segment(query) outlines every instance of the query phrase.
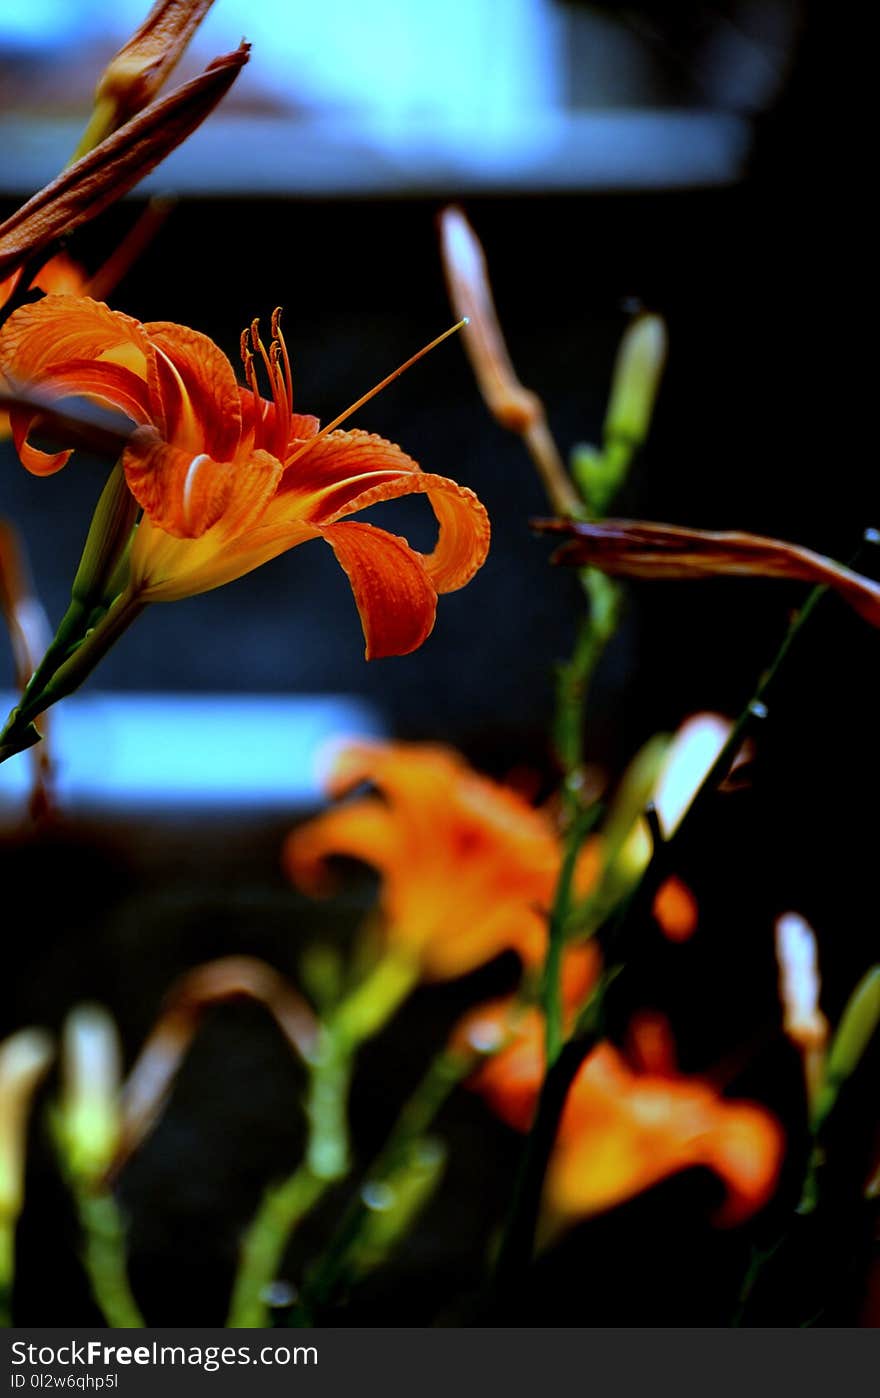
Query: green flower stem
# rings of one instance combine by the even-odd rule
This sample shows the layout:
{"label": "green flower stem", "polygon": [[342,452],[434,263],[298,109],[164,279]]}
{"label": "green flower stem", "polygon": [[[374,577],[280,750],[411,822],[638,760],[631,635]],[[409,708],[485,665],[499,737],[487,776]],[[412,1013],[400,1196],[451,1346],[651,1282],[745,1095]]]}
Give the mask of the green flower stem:
{"label": "green flower stem", "polygon": [[[514,1195],[497,1261],[496,1285],[505,1295],[514,1292],[531,1261],[542,1186],[568,1090],[583,1059],[597,1042],[605,981],[601,983],[591,1002],[595,1028],[587,1030],[581,1025],[574,1037],[564,1044],[553,1064],[549,1064],[532,1128],[528,1137],[514,1187]],[[720,782],[724,780],[751,724],[767,715],[767,699],[793,647],[828,589],[822,585],[813,589],[789,627],[777,653],[760,680],[673,836],[664,842],[655,839],[654,855],[634,892],[598,933],[606,947],[612,942],[618,946],[617,961],[623,962],[618,945],[652,899],[670,868],[672,851],[684,832],[702,812]]]}
{"label": "green flower stem", "polygon": [[567,835],[562,865],[556,889],[549,927],[547,952],[544,969],[542,989],[542,1002],[545,1021],[545,1043],[546,1063],[549,1069],[556,1062],[562,1047],[564,1034],[561,980],[562,963],[568,923],[571,910],[574,879],[579,854],[586,836],[596,823],[600,813],[600,807],[596,805],[576,815]]}
{"label": "green flower stem", "polygon": [[267,1288],[278,1274],[288,1241],[295,1228],[329,1188],[332,1182],[329,1178],[319,1178],[307,1165],[303,1165],[279,1185],[267,1190],[259,1209],[244,1237],[226,1325],[230,1328],[266,1328],[268,1321]]}
{"label": "green flower stem", "polygon": [[84,637],[89,621],[90,607],[88,603],[73,598],[50,644],[23,692],[20,709],[24,708],[39,698],[45,686],[69,654],[72,647]]}
{"label": "green flower stem", "polygon": [[74,1183],[73,1187],[83,1234],[83,1261],[95,1301],[111,1328],[144,1328],[144,1321],[130,1288],[126,1262],[126,1231],[122,1215],[114,1197],[109,1191],[91,1190],[87,1186]]}
{"label": "green flower stem", "polygon": [[306,1109],[309,1123],[309,1136],[306,1154],[307,1167],[316,1178],[330,1182],[343,1178],[350,1166],[347,1116],[349,1092],[354,1063],[354,1047],[329,1025],[323,1025],[313,1059],[310,1065],[310,1078]]}
{"label": "green flower stem", "polygon": [[619,585],[595,569],[586,568],[580,571],[580,579],[588,605],[588,611],[581,621],[571,659],[559,667],[557,674],[554,732],[555,747],[563,769],[563,793],[567,817],[573,819],[582,803],[584,752],[584,715],[592,680],[600,660],[618,625],[623,595]]}
{"label": "green flower stem", "polygon": [[0,1328],[9,1328],[12,1323],[11,1307],[15,1261],[15,1234],[16,1224],[14,1219],[3,1217],[0,1221]]}
{"label": "green flower stem", "polygon": [[371,973],[342,1001],[330,1018],[334,1033],[354,1049],[382,1029],[414,987],[419,977],[419,964],[413,959],[394,954],[382,958]]}
{"label": "green flower stem", "polygon": [[59,665],[37,693],[32,684],[18,707],[14,709],[0,736],[0,762],[34,743],[32,722],[55,703],[78,688],[145,607],[135,594],[125,592],[118,597],[100,621]]}
{"label": "green flower stem", "polygon": [[[474,1054],[444,1050],[436,1056],[417,1088],[402,1110],[383,1149],[368,1171],[367,1178],[370,1185],[381,1182],[405,1164],[408,1153],[424,1134],[455,1087],[473,1070],[478,1057]],[[312,1270],[290,1320],[290,1325],[300,1327],[312,1324],[315,1313],[331,1300],[340,1282],[345,1279],[347,1263],[370,1218],[370,1209],[361,1190],[351,1200],[327,1249]]]}
{"label": "green flower stem", "polygon": [[415,985],[418,977],[418,963],[398,956],[385,956],[372,971],[329,1015],[322,1025],[314,1054],[308,1064],[309,1078],[306,1108],[309,1130],[304,1162],[282,1183],[269,1188],[243,1238],[240,1263],[234,1284],[227,1326],[231,1328],[264,1327],[269,1323],[268,1288],[278,1274],[292,1231],[330,1188],[348,1174],[351,1166],[348,1124],[348,1103],[351,1078],[358,1048],[382,1029]]}
{"label": "green flower stem", "polygon": [[138,512],[137,503],[128,487],[121,459],[114,466],[107,479],[94,512],[72,588],[72,600],[81,602],[87,611],[105,598],[108,581],[116,570],[121,556],[126,554],[130,544]]}

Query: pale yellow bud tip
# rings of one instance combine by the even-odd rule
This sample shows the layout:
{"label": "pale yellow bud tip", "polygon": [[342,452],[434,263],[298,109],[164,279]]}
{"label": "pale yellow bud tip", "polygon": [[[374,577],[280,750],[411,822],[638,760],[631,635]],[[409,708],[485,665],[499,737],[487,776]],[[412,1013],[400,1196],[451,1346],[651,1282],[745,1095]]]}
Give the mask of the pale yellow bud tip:
{"label": "pale yellow bud tip", "polygon": [[63,1139],[72,1170],[90,1179],[98,1179],[110,1165],[118,1143],[120,1131],[121,1048],[115,1024],[108,1012],[99,1005],[85,1004],[74,1009],[66,1020],[63,1033],[63,1090],[61,1114]]}
{"label": "pale yellow bud tip", "polygon": [[23,1194],[24,1163],[28,1113],[34,1092],[50,1065],[53,1057],[53,1045],[50,1036],[42,1030],[28,1029],[14,1034],[0,1046],[0,1222],[14,1220],[20,1211]]}
{"label": "pale yellow bud tip", "polygon": [[819,1008],[820,983],[816,938],[812,928],[801,916],[789,911],[778,918],[775,929],[777,962],[779,967],[779,989],[784,1018],[783,1022],[786,1035],[801,1049],[824,1048],[828,1034],[827,1020]]}
{"label": "pale yellow bud tip", "polygon": [[625,332],[616,359],[611,392],[604,428],[605,440],[623,439],[632,446],[642,445],[647,436],[667,352],[667,334],[664,321],[657,315],[648,314],[637,317]]}

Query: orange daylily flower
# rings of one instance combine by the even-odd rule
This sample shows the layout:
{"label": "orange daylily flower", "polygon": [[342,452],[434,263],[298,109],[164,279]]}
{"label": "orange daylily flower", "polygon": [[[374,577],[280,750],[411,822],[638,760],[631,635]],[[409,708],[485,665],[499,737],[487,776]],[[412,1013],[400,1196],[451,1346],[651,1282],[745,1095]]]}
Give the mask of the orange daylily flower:
{"label": "orange daylily flower", "polygon": [[[419,958],[424,975],[433,980],[463,975],[507,949],[515,950],[529,966],[542,964],[547,942],[547,911],[551,905],[562,859],[561,843],[549,815],[530,806],[515,792],[473,771],[458,754],[441,746],[358,742],[340,751],[329,781],[330,794],[338,797],[364,782],[373,783],[379,794],[360,797],[316,817],[292,833],[285,848],[285,866],[294,883],[315,895],[327,891],[327,860],[334,855],[352,856],[376,867],[382,878],[381,902],[389,944]],[[584,893],[596,875],[598,859],[594,845],[587,845],[581,858],[576,882]]]}
{"label": "orange daylily flower", "polygon": [[[661,1071],[636,1072],[617,1048],[603,1040],[585,1058],[569,1092],[545,1183],[545,1208],[559,1225],[614,1207],[677,1172],[697,1165],[712,1169],[726,1185],[727,1196],[716,1221],[725,1225],[737,1223],[764,1205],[773,1193],[782,1157],[782,1131],[771,1114],[758,1104],[725,1100],[706,1082],[674,1073],[665,1048]],[[511,1042],[481,1066],[470,1082],[502,1119],[517,1130],[526,1131],[531,1125],[544,1074],[544,1025],[540,1012],[532,1007],[515,1022]]]}
{"label": "orange daylily flower", "polygon": [[611,1207],[686,1168],[703,1165],[717,1174],[726,1187],[726,1199],[715,1221],[723,1225],[734,1225],[765,1205],[773,1194],[782,1158],[783,1140],[780,1127],[768,1111],[755,1103],[723,1100],[711,1085],[692,1078],[636,1074],[613,1046],[604,1041],[587,1058],[574,1083],[561,1121],[559,1138],[547,1173],[546,1194],[549,1210],[565,1219],[583,1217]]}
{"label": "orange daylily flower", "polygon": [[[247,389],[239,386],[229,360],[207,336],[168,322],[141,323],[92,300],[50,296],[13,313],[0,335],[0,372],[57,396],[78,394],[119,409],[138,425],[122,458],[128,486],[144,513],[132,546],[128,595],[135,604],[173,600],[213,589],[244,574],[309,538],[329,542],[350,581],[363,625],[369,658],[415,650],[432,631],[438,595],[464,586],[481,566],[488,550],[489,524],[485,510],[471,491],[442,476],[426,473],[396,445],[361,430],[320,430],[316,417],[294,413],[290,366],[276,311],[269,350],[263,345],[256,320],[241,341]],[[439,522],[439,542],[431,555],[418,553],[402,538],[346,517],[375,503],[414,493],[426,493]],[[49,475],[65,466],[71,451],[48,454],[33,447],[27,437],[39,416],[17,407],[11,413],[14,440],[23,464],[36,475]],[[262,361],[272,397],[261,396],[255,365]]]}

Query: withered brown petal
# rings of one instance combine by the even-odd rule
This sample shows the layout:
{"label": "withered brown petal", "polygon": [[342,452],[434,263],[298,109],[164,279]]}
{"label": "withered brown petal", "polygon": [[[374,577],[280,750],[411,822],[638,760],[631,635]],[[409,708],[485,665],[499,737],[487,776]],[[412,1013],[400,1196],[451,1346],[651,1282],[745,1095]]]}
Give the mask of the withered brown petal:
{"label": "withered brown petal", "polygon": [[249,999],[263,1005],[275,1020],[285,1038],[297,1054],[305,1058],[314,1053],[319,1027],[311,1008],[291,983],[266,963],[250,956],[234,955],[198,966],[185,974],[173,986],[159,1016],[128,1077],[122,1095],[122,1128],[120,1144],[109,1174],[113,1177],[148,1135],[164,1107],[177,1074],[206,1013],[213,1006],[224,1002]]}
{"label": "withered brown petal", "polygon": [[460,209],[451,205],[442,212],[440,221],[442,258],[451,302],[458,317],[470,321],[463,331],[465,344],[481,391],[488,408],[502,425],[519,433],[543,416],[543,406],[535,394],[523,386],[516,375],[497,316],[484,253],[476,234]]}
{"label": "withered brown petal", "polygon": [[154,99],[166,79],[176,65],[201,21],[212,5],[213,0],[157,0],[143,23],[110,61],[96,89],[96,101],[109,97],[116,105],[117,123],[141,109]]}
{"label": "withered brown petal", "polygon": [[597,522],[535,520],[532,525],[541,532],[565,535],[568,539],[554,555],[554,562],[596,568],[611,575],[655,579],[695,579],[716,576],[760,576],[803,581],[833,587],[866,621],[880,628],[880,584],[821,554],[795,544],[742,531],[713,532],[642,521],[608,519]]}
{"label": "withered brown petal", "polygon": [[131,189],[201,124],[229,89],[248,58],[250,46],[243,42],[238,49],[213,61],[200,75],[174,90],[168,96],[150,105],[49,183],[0,226],[0,280],[8,276],[52,242],[90,220]]}

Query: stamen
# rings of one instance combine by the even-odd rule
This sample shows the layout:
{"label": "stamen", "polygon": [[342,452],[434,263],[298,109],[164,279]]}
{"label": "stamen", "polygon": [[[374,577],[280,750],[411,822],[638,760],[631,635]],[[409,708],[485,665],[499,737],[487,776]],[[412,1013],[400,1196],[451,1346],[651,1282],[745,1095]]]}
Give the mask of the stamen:
{"label": "stamen", "polygon": [[258,448],[265,446],[264,431],[266,412],[264,408],[252,352],[248,342],[250,338],[252,344],[259,341],[259,326],[256,319],[248,329],[241,331],[240,346],[245,378],[254,400],[254,446]]}
{"label": "stamen", "polygon": [[464,318],[423,347],[335,418],[314,436],[310,438],[285,462],[285,466],[289,466],[319,441],[349,418],[349,417],[428,353],[469,323],[468,318]]}
{"label": "stamen", "polygon": [[259,335],[259,319],[255,318],[252,322],[251,327],[251,341],[254,352],[260,355],[265,366],[271,385],[273,384],[273,378],[272,367],[265,347]]}
{"label": "stamen", "polygon": [[289,358],[283,334],[281,328],[281,321],[282,309],[279,305],[273,312],[272,319],[272,337],[279,343],[283,365],[288,404],[291,412],[293,407],[293,399],[292,378]]}

